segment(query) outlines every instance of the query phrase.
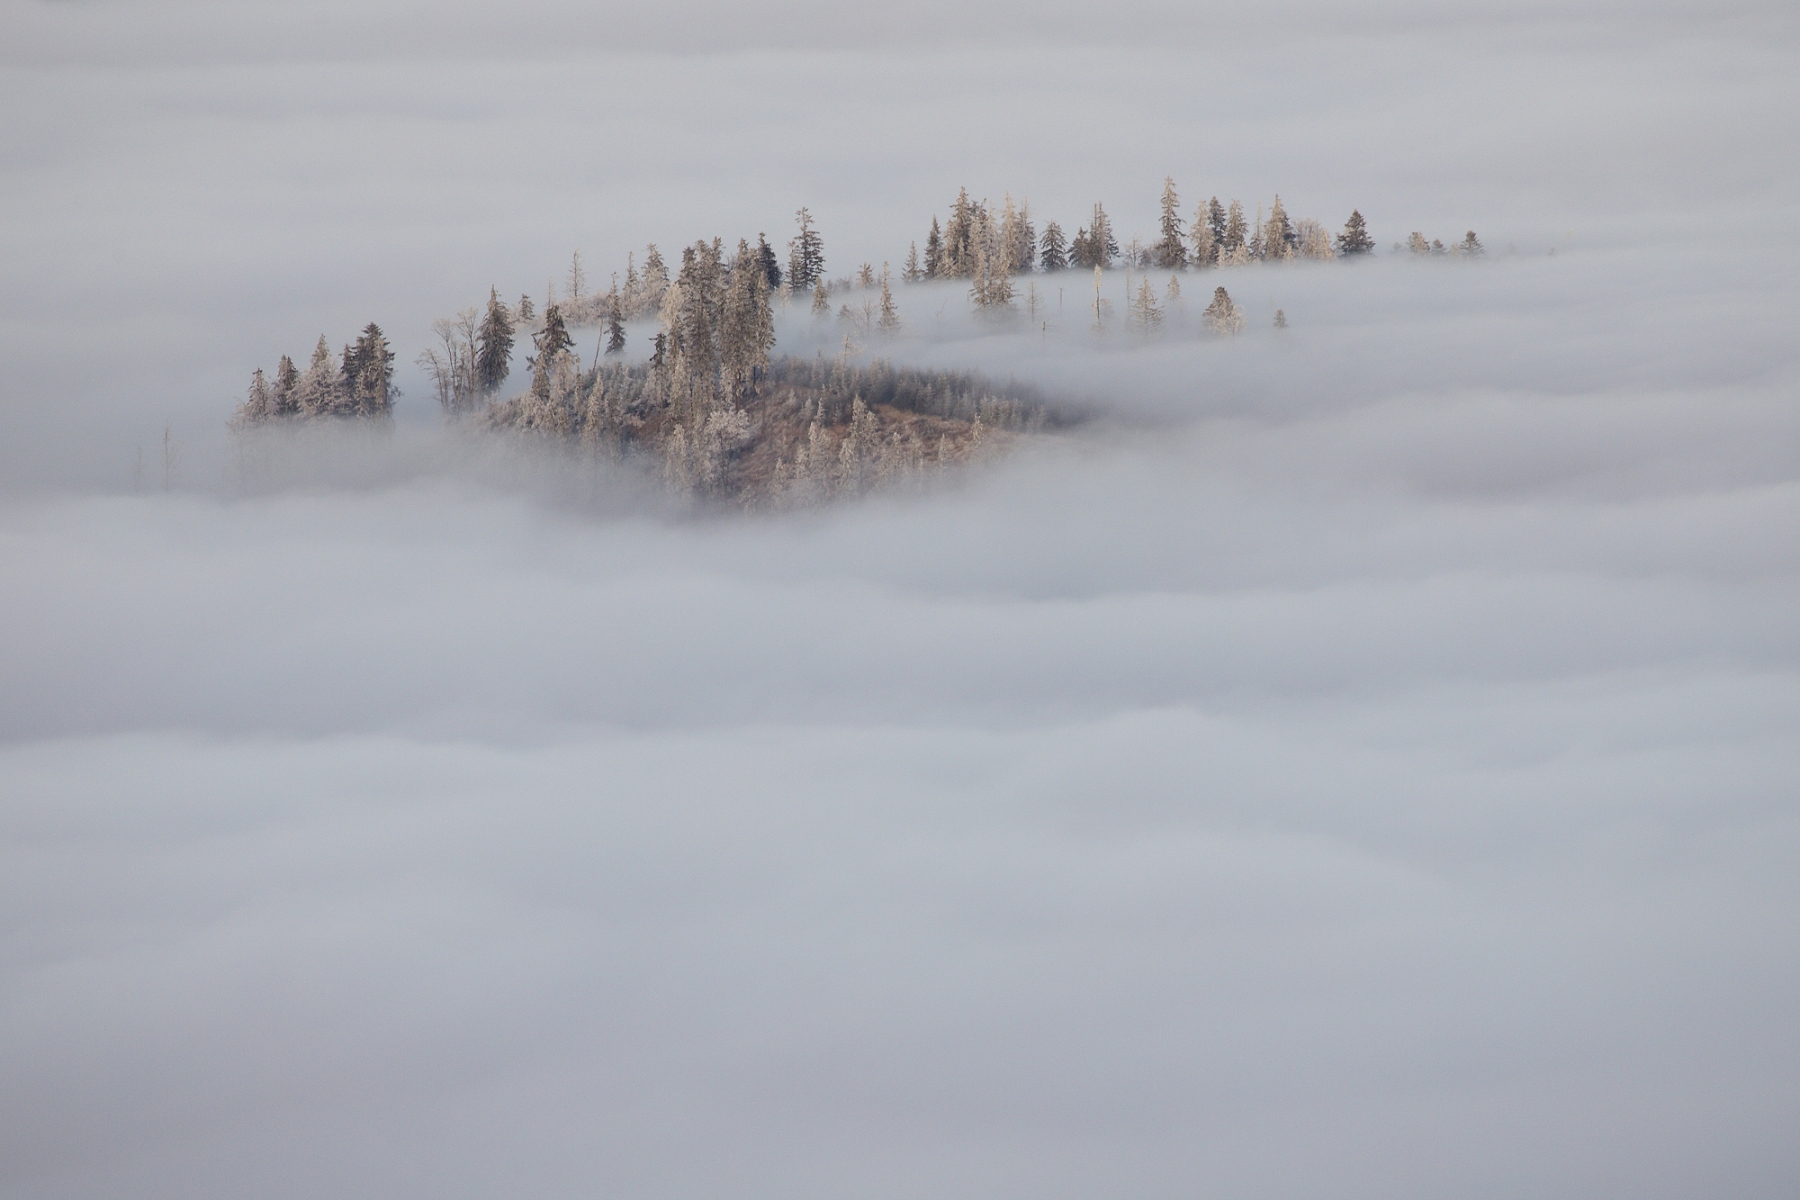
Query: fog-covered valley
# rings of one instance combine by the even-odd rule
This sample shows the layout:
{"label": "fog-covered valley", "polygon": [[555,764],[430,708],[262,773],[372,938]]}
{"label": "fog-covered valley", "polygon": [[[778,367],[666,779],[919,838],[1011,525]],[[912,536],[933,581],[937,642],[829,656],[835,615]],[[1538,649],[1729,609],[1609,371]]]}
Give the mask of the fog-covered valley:
{"label": "fog-covered valley", "polygon": [[[699,40],[544,3],[500,27],[472,10],[435,23],[400,5],[368,12],[8,5],[0,237],[11,283],[0,313],[0,1196],[271,1196],[1789,1196],[1797,1179],[1800,826],[1800,425],[1792,19],[1775,11],[1428,15],[1380,5],[1281,8],[1288,39],[1238,46],[1154,5],[1133,6],[1094,44],[979,4],[964,35],[897,36],[893,17],[674,10]],[[1114,325],[1095,334],[1074,272],[1034,278],[1050,309],[1038,323],[971,312],[963,282],[898,285],[901,331],[857,353],[1030,389],[1080,416],[909,486],[790,509],[686,504],[649,468],[448,426],[415,359],[440,316],[562,277],[573,249],[606,275],[646,243],[789,236],[799,205],[820,219],[830,275],[901,259],[960,188],[1072,221],[1102,198],[1123,236],[1152,236],[1165,174],[1186,198],[1280,195],[1333,229],[1358,208],[1381,248],[1368,258],[1188,272],[1155,337],[1128,330],[1124,271],[1107,274]],[[399,353],[392,426],[287,430],[250,454],[226,426],[251,371],[377,320]],[[777,309],[777,353],[844,354],[842,324]],[[1448,240],[1480,229],[1484,258],[1423,261],[1389,249],[1415,228]],[[1244,309],[1243,334],[1210,336],[1200,318],[1215,283]]]}

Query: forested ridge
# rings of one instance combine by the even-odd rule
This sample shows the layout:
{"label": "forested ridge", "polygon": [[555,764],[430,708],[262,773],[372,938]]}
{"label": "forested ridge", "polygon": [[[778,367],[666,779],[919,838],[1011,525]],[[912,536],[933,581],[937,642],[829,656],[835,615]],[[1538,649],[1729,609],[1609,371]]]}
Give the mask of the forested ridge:
{"label": "forested ridge", "polygon": [[[800,208],[784,262],[765,234],[729,249],[722,239],[700,240],[681,250],[674,273],[656,244],[631,255],[604,291],[591,289],[578,253],[560,290],[550,287],[540,307],[526,294],[509,303],[492,287],[486,302],[434,323],[437,344],[417,356],[446,417],[478,429],[571,442],[602,456],[650,455],[671,487],[693,495],[749,503],[802,503],[902,481],[967,459],[1050,419],[1042,398],[1017,388],[997,388],[971,374],[904,370],[862,352],[904,331],[891,265],[866,262],[836,280],[827,277],[824,240],[807,208]],[[1148,340],[1162,334],[1179,307],[1181,275],[1300,260],[1355,259],[1377,248],[1359,210],[1333,235],[1318,220],[1290,218],[1279,196],[1247,220],[1242,203],[1209,198],[1186,218],[1172,178],[1164,183],[1157,236],[1121,244],[1100,202],[1070,234],[1054,219],[1038,228],[1028,202],[973,200],[965,189],[908,249],[898,282],[966,281],[969,304],[990,320],[1027,315],[1036,327],[1043,301],[1030,277],[1091,273],[1094,294],[1083,319],[1103,334],[1115,319],[1101,284],[1109,268],[1140,272],[1135,289],[1128,286],[1123,325]],[[236,429],[327,418],[390,419],[394,354],[374,322],[338,355],[321,336],[304,371],[283,355],[271,380],[260,368],[232,421]],[[842,329],[841,351],[808,359],[774,355],[777,310],[796,306]],[[1199,316],[1198,330],[1211,337],[1241,333],[1246,318],[1221,283]],[[1418,257],[1477,258],[1485,252],[1473,230],[1451,247],[1415,231],[1393,251]],[[571,330],[599,326],[591,362],[584,366]],[[628,324],[648,320],[656,326],[632,356]],[[518,349],[523,349],[524,380],[508,391]],[[1150,272],[1168,272],[1166,286],[1153,287]]]}

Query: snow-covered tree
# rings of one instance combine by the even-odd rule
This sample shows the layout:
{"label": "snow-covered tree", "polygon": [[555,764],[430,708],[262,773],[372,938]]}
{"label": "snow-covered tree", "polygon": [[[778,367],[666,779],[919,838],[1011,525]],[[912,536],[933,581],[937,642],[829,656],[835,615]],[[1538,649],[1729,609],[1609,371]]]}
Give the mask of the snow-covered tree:
{"label": "snow-covered tree", "polygon": [[794,289],[803,289],[811,287],[824,276],[824,256],[822,239],[814,227],[809,210],[803,206],[795,215],[800,231],[790,243],[789,280]]}
{"label": "snow-covered tree", "polygon": [[1164,269],[1177,270],[1187,267],[1188,255],[1183,229],[1183,221],[1179,214],[1179,201],[1173,177],[1166,177],[1161,199],[1160,238],[1153,251],[1155,265]]}
{"label": "snow-covered tree", "polygon": [[624,321],[623,303],[616,289],[609,296],[607,311],[607,335],[606,354],[610,356],[622,353],[626,347],[627,342]]}
{"label": "snow-covered tree", "polygon": [[1229,296],[1225,288],[1216,287],[1212,301],[1203,314],[1203,322],[1208,329],[1216,333],[1232,335],[1242,331],[1245,321],[1241,312]]}
{"label": "snow-covered tree", "polygon": [[1241,203],[1234,199],[1230,204],[1219,246],[1219,262],[1223,265],[1242,265],[1250,260],[1249,234]]}
{"label": "snow-covered tree", "polygon": [[1485,250],[1475,231],[1469,230],[1462,241],[1456,248],[1456,253],[1466,258],[1478,257],[1484,254]]}
{"label": "snow-covered tree", "polygon": [[888,264],[884,262],[880,282],[880,315],[878,326],[883,334],[891,336],[900,330],[901,322],[892,292]]}
{"label": "snow-covered tree", "polygon": [[505,304],[498,299],[497,288],[490,288],[490,300],[479,327],[475,367],[477,385],[482,392],[490,395],[498,390],[509,374],[515,333],[512,317]]}
{"label": "snow-covered tree", "polygon": [[1297,247],[1297,236],[1278,194],[1274,198],[1269,216],[1262,228],[1262,258],[1273,261],[1283,261],[1293,257]]}
{"label": "snow-covered tree", "polygon": [[1064,270],[1069,266],[1068,247],[1062,228],[1057,222],[1051,221],[1046,224],[1040,243],[1041,254],[1040,261],[1041,270],[1048,273]]}
{"label": "snow-covered tree", "polygon": [[943,274],[943,264],[942,260],[943,240],[938,220],[934,214],[926,245],[926,249],[923,267],[925,277],[936,278]]}
{"label": "snow-covered tree", "polygon": [[1338,253],[1343,256],[1349,256],[1369,253],[1374,249],[1375,243],[1372,237],[1368,234],[1365,221],[1360,211],[1353,210],[1342,231],[1336,238],[1336,245]]}
{"label": "snow-covered tree", "polygon": [[1148,278],[1144,277],[1140,282],[1139,289],[1130,306],[1130,317],[1133,327],[1143,334],[1147,340],[1162,327],[1164,316]]}
{"label": "snow-covered tree", "polygon": [[767,278],[759,254],[740,239],[736,257],[733,261],[720,331],[720,355],[732,398],[748,397],[769,362],[769,350],[776,344]]}

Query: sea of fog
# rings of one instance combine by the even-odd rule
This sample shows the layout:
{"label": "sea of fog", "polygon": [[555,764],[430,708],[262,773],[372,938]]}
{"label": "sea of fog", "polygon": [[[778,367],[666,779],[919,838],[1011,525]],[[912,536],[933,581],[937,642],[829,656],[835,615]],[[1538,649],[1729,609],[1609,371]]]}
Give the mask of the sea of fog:
{"label": "sea of fog", "polygon": [[[1057,34],[1001,52],[1002,9],[976,4],[973,41],[910,39],[835,17],[819,37],[710,45],[536,7],[579,33],[551,51],[475,17],[463,36],[409,8],[354,14],[5,3],[0,174],[0,444],[0,1197],[1080,1198],[1786,1198],[1800,1188],[1800,621],[1800,250],[1792,22],[1776,14],[1431,19],[1376,5],[1293,8],[1289,43],[1223,44],[1188,27],[1146,50],[1154,4],[1095,45]],[[1368,260],[1187,274],[1156,339],[1125,327],[1126,273],[1106,277],[1107,329],[1093,330],[1091,276],[1037,277],[1038,319],[978,320],[952,284],[902,287],[903,333],[859,352],[1030,385],[1085,418],[917,489],[796,512],[694,511],[638,469],[501,446],[443,427],[415,356],[437,315],[560,280],[575,247],[601,282],[644,242],[788,235],[800,203],[821,219],[831,275],[902,257],[961,184],[1073,226],[1102,198],[1124,237],[1151,236],[1164,173],[1197,198],[1268,199],[1336,226],[1359,205],[1384,251]],[[405,392],[391,432],[310,431],[249,454],[223,424],[253,370],[374,319],[391,331]],[[1484,259],[1418,261],[1386,251],[1415,227],[1450,242],[1476,227]],[[782,312],[779,351],[843,354],[843,326]],[[1202,337],[1198,314],[1222,283],[1249,319],[1237,339]]]}

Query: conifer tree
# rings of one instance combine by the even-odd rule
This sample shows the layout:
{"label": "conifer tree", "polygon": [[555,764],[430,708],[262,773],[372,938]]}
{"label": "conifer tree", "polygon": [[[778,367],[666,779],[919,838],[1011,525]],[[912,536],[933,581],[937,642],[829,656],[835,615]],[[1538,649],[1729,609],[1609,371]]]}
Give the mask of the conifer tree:
{"label": "conifer tree", "polygon": [[938,221],[934,214],[930,231],[927,239],[924,266],[925,277],[936,278],[943,274],[942,261],[943,240]]}
{"label": "conifer tree", "polygon": [[529,324],[534,320],[536,313],[535,307],[528,294],[522,293],[514,310],[518,323]]}
{"label": "conifer tree", "polygon": [[1298,240],[1295,231],[1277,194],[1262,232],[1263,257],[1269,260],[1282,261],[1293,258]]}
{"label": "conifer tree", "polygon": [[1485,250],[1475,231],[1468,230],[1462,242],[1456,248],[1456,252],[1460,255],[1467,258],[1479,257],[1484,254]]}
{"label": "conifer tree", "polygon": [[1412,255],[1428,255],[1431,251],[1431,245],[1420,231],[1414,231],[1408,236],[1407,248]]}
{"label": "conifer tree", "polygon": [[1245,323],[1241,312],[1229,296],[1225,288],[1221,287],[1215,288],[1213,300],[1203,314],[1203,323],[1213,332],[1229,335],[1236,334],[1243,329]]}
{"label": "conifer tree", "polygon": [[1185,269],[1188,257],[1177,193],[1172,177],[1166,177],[1161,200],[1160,240],[1154,249],[1154,264],[1163,269],[1176,270]]}
{"label": "conifer tree", "polygon": [[884,262],[880,283],[881,292],[880,299],[880,315],[878,327],[882,333],[891,336],[899,331],[901,323],[890,285],[890,274],[888,264]]}
{"label": "conifer tree", "polygon": [[274,417],[274,405],[272,393],[262,369],[258,367],[255,371],[244,401],[235,412],[230,423],[234,429],[242,429],[268,422]]}
{"label": "conifer tree", "polygon": [[1111,267],[1119,254],[1119,247],[1110,221],[1101,203],[1095,202],[1092,221],[1089,230],[1089,251],[1093,258],[1093,265],[1104,268]]}
{"label": "conifer tree", "polygon": [[572,303],[578,303],[585,294],[586,280],[579,251],[575,251],[572,256],[572,260],[567,282],[568,299]]}
{"label": "conifer tree", "polygon": [[769,364],[769,351],[775,341],[767,278],[758,253],[741,240],[732,266],[719,337],[721,360],[733,398],[748,396]]}
{"label": "conifer tree", "polygon": [[1012,274],[1033,272],[1036,258],[1036,232],[1031,217],[1028,201],[1022,200],[1019,206],[1012,239],[1009,245],[1009,258]]}
{"label": "conifer tree", "polygon": [[1219,254],[1219,243],[1212,224],[1208,218],[1208,205],[1202,204],[1197,210],[1194,222],[1189,234],[1194,244],[1191,260],[1195,268],[1207,268],[1217,265]]}
{"label": "conifer tree", "polygon": [[1091,268],[1098,269],[1091,247],[1088,230],[1084,227],[1078,227],[1069,245],[1068,254],[1068,265],[1077,268]]}
{"label": "conifer tree", "polygon": [[759,233],[755,260],[765,279],[767,290],[772,293],[778,290],[781,286],[783,276],[776,253],[766,240],[766,234]]}
{"label": "conifer tree", "polygon": [[1063,231],[1057,222],[1052,221],[1046,224],[1041,241],[1041,254],[1040,263],[1042,271],[1049,273],[1064,270],[1069,266],[1069,255]]}
{"label": "conifer tree", "polygon": [[331,351],[325,337],[321,334],[307,370],[299,376],[295,389],[295,403],[300,417],[317,418],[338,411],[341,397],[341,381],[340,368]]}
{"label": "conifer tree", "polygon": [[657,246],[653,243],[647,245],[645,263],[640,275],[638,303],[633,310],[634,315],[646,316],[659,312],[664,298],[670,286],[670,274]]}
{"label": "conifer tree", "polygon": [[1284,329],[1288,328],[1288,323],[1283,309],[1277,308],[1274,319],[1274,328],[1279,329]]}
{"label": "conifer tree", "polygon": [[1215,195],[1208,202],[1206,220],[1212,235],[1215,246],[1223,247],[1228,229],[1228,219],[1226,210]]}
{"label": "conifer tree", "polygon": [[1246,260],[1249,252],[1247,241],[1249,235],[1241,204],[1234,199],[1230,205],[1220,243],[1220,261],[1236,263]]}
{"label": "conifer tree", "polygon": [[1336,238],[1337,250],[1340,255],[1346,256],[1370,253],[1376,244],[1367,231],[1365,220],[1359,211],[1353,210],[1341,233]]}
{"label": "conifer tree", "polygon": [[823,277],[824,263],[822,239],[815,229],[808,209],[803,207],[795,213],[800,232],[790,243],[789,281],[796,290],[811,287]]}
{"label": "conifer tree", "polygon": [[533,338],[536,355],[534,361],[539,363],[558,354],[573,349],[573,339],[568,331],[559,305],[553,304],[546,308],[543,327]]}
{"label": "conifer tree", "polygon": [[1137,295],[1132,301],[1130,314],[1132,323],[1147,340],[1159,330],[1163,322],[1164,317],[1147,276],[1141,280]]}
{"label": "conifer tree", "polygon": [[290,356],[282,355],[277,370],[275,380],[273,403],[273,414],[278,417],[291,417],[300,415],[296,392],[299,379],[299,373]]}
{"label": "conifer tree", "polygon": [[829,285],[821,278],[813,288],[813,298],[811,306],[812,317],[821,319],[827,317],[831,314]]}
{"label": "conifer tree", "polygon": [[605,353],[610,356],[622,353],[627,344],[622,301],[616,289],[610,294],[607,315],[608,337]]}
{"label": "conifer tree", "polygon": [[909,283],[918,281],[921,277],[921,271],[916,240],[909,245],[909,252],[903,272],[903,281]]}
{"label": "conifer tree", "polygon": [[940,273],[944,278],[968,278],[973,272],[973,255],[972,238],[977,211],[983,207],[968,200],[967,188],[962,188],[952,208],[950,219],[945,231],[943,250],[940,259]]}
{"label": "conifer tree", "polygon": [[491,288],[490,301],[479,328],[475,368],[476,379],[481,392],[490,395],[499,389],[509,374],[511,356],[514,344],[514,328],[511,316],[503,302],[498,301],[497,288]]}
{"label": "conifer tree", "polygon": [[344,408],[347,413],[363,416],[387,416],[391,411],[393,393],[392,384],[395,357],[378,325],[372,322],[363,330],[355,343],[346,349],[342,369],[344,380]]}
{"label": "conifer tree", "polygon": [[876,283],[872,263],[864,262],[859,268],[857,276],[857,287],[864,289],[869,289],[874,287]]}

